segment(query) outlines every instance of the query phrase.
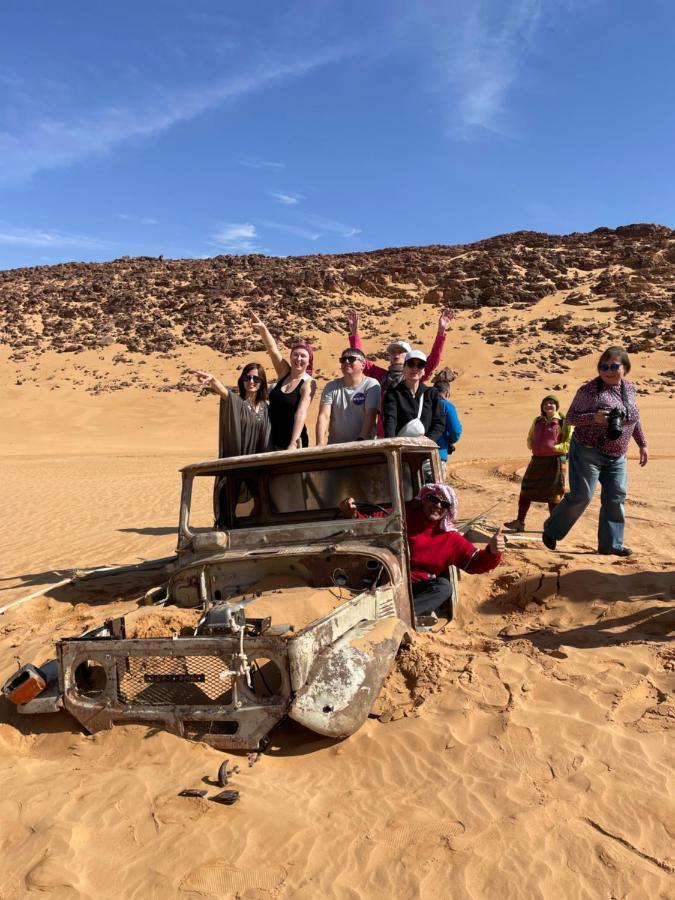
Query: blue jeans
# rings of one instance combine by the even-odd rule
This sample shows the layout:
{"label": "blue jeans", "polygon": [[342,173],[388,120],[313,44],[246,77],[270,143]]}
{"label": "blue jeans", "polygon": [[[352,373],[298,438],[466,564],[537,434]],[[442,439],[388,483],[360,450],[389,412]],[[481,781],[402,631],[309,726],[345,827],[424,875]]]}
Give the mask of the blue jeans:
{"label": "blue jeans", "polygon": [[416,616],[427,615],[436,610],[452,597],[453,591],[450,581],[444,577],[438,577],[429,580],[412,582],[412,588],[414,608]]}
{"label": "blue jeans", "polygon": [[565,537],[592,500],[597,483],[601,483],[601,505],[598,530],[598,552],[606,553],[623,548],[624,528],[624,503],[627,492],[627,473],[626,456],[612,457],[594,448],[589,448],[572,439],[569,457],[569,491],[544,523],[544,531],[547,536],[557,541]]}

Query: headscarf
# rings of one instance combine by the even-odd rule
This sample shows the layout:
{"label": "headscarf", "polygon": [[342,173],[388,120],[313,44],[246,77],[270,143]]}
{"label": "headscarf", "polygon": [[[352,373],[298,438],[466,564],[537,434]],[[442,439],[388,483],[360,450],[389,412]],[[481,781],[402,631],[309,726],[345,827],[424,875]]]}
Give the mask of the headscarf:
{"label": "headscarf", "polygon": [[291,347],[291,353],[297,349],[305,350],[308,354],[309,360],[306,371],[310,376],[313,372],[313,359],[314,351],[310,344],[301,340],[293,343]]}
{"label": "headscarf", "polygon": [[442,497],[450,503],[449,508],[439,523],[441,530],[448,532],[457,530],[454,521],[456,517],[458,509],[458,503],[456,495],[453,489],[448,484],[433,483],[424,485],[420,491],[417,498],[421,501],[431,494]]}
{"label": "headscarf", "polygon": [[397,386],[403,379],[403,364],[398,365],[390,365],[385,376],[383,385],[384,391]]}

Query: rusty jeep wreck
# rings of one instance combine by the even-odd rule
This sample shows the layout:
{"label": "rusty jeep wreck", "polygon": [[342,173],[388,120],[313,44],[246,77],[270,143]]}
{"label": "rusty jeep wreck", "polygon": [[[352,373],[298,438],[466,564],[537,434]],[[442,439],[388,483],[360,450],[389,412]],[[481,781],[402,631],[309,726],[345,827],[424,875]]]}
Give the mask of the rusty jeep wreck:
{"label": "rusty jeep wreck", "polygon": [[[214,460],[183,468],[177,554],[165,567],[165,582],[145,595],[152,608],[195,611],[196,625],[187,636],[128,638],[121,617],[78,637],[59,640],[46,691],[18,708],[25,714],[65,709],[91,733],[122,723],[146,723],[222,748],[258,749],[279,721],[288,717],[322,735],[340,739],[355,732],[365,721],[402,644],[412,640],[415,624],[410,585],[404,509],[428,477],[442,478],[437,446],[424,437],[378,440]],[[343,519],[337,504],[351,495],[367,518]]]}

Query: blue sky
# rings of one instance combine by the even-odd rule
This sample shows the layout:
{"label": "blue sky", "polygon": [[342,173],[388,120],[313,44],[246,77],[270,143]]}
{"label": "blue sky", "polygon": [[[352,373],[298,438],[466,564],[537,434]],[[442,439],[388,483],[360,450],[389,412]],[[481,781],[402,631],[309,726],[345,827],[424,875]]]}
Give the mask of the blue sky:
{"label": "blue sky", "polygon": [[561,233],[646,220],[675,226],[675,9],[670,0],[501,0],[367,0],[247,0],[246,4],[219,0],[4,0],[0,12],[0,268],[135,255],[198,257],[227,253],[303,254],[367,250],[398,245],[468,242],[519,228]]}

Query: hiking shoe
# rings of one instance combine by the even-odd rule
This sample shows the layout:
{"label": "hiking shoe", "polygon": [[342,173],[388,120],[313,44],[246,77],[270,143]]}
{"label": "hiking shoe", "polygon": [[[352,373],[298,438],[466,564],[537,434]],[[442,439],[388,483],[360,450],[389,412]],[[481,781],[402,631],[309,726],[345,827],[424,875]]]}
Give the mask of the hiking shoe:
{"label": "hiking shoe", "polygon": [[556,540],[547,535],[545,531],[542,534],[542,541],[545,547],[553,551],[556,549]]}
{"label": "hiking shoe", "polygon": [[633,551],[629,548],[624,546],[625,547],[609,550],[611,551],[597,551],[602,555],[614,555],[620,557],[628,557],[632,555]]}
{"label": "hiking shoe", "polygon": [[417,631],[423,632],[432,630],[433,627],[438,624],[438,615],[434,612],[429,613],[431,614],[417,616],[415,622]]}
{"label": "hiking shoe", "polygon": [[516,519],[503,523],[505,528],[507,528],[513,532],[523,532],[525,529],[525,525],[524,521],[517,519]]}

